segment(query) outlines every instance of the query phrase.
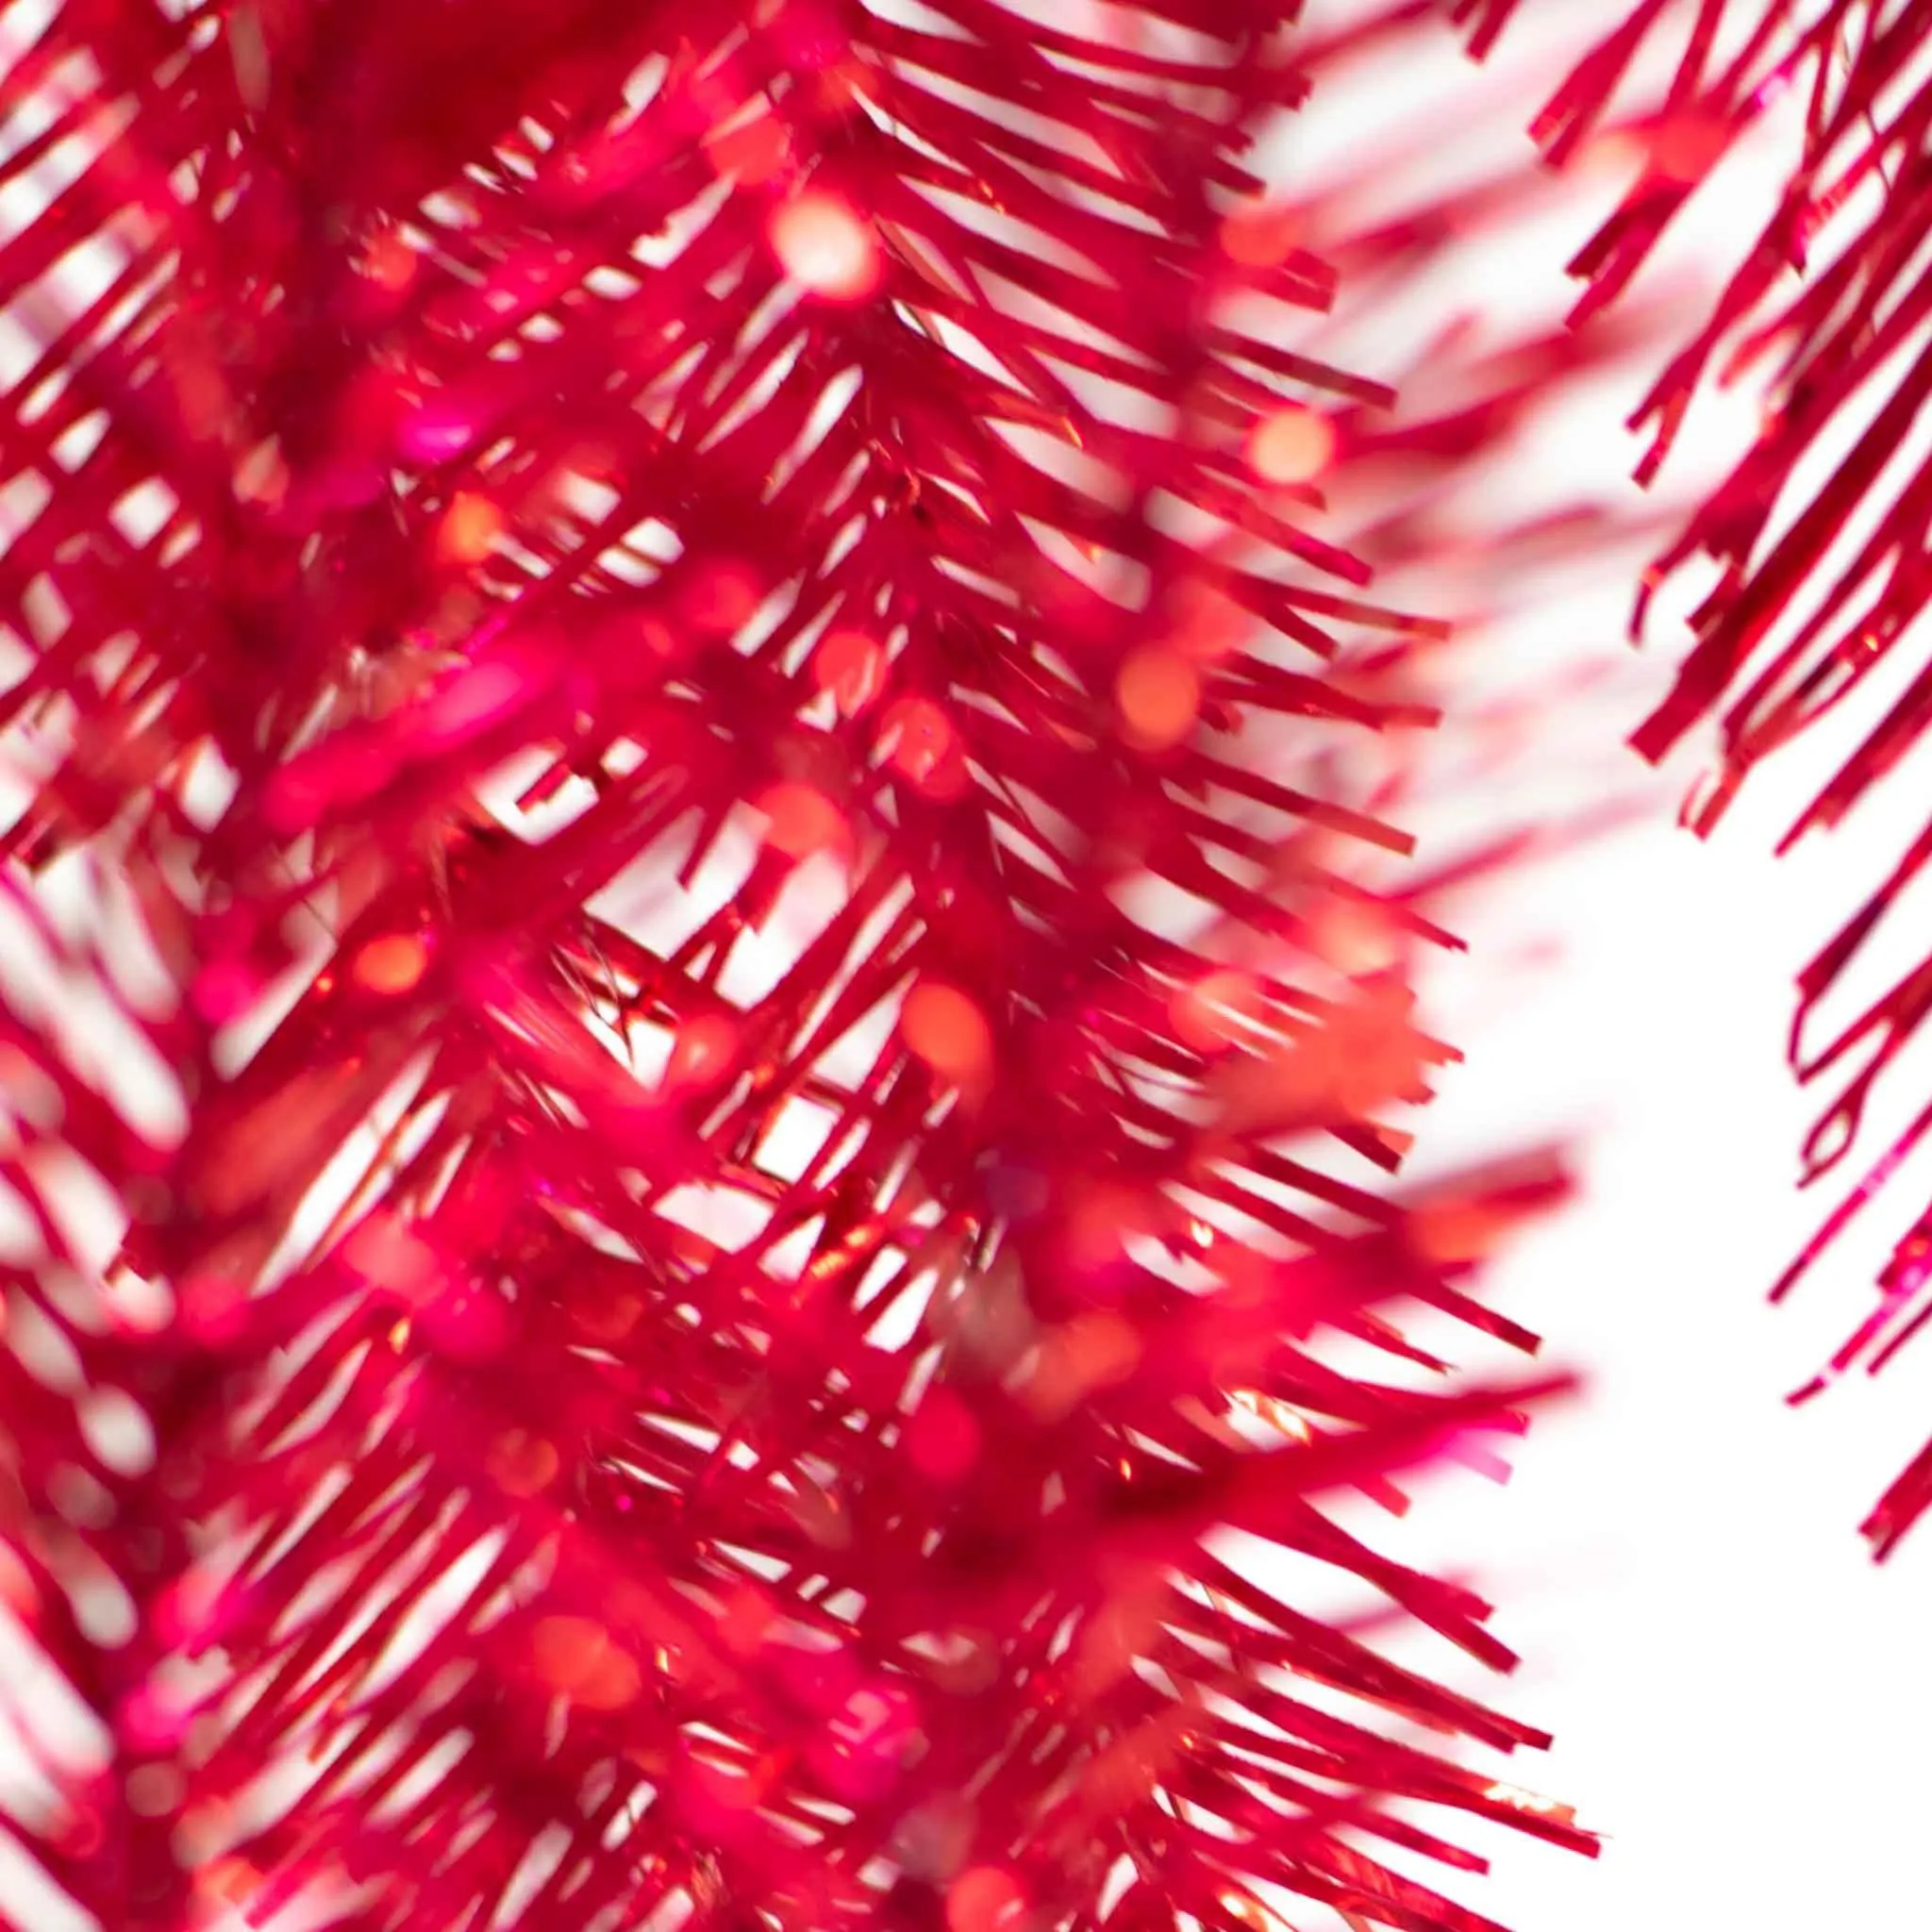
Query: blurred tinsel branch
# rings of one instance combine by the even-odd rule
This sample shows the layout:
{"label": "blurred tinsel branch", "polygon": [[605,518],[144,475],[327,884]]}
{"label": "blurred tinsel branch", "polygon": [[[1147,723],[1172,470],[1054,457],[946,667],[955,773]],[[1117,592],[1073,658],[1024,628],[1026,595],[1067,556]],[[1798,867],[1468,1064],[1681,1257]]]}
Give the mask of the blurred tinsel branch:
{"label": "blurred tinsel branch", "polygon": [[[1404,1329],[1419,1307],[1527,1350],[1474,1279],[1497,1238],[1562,1186],[1534,1153],[1421,1191],[1393,1179],[1444,1047],[1415,1011],[1417,953],[1450,941],[1387,813],[1444,626],[1376,601],[1364,558],[1401,551],[1398,502],[1372,544],[1332,531],[1324,487],[1377,463],[1446,489],[1606,337],[1524,343],[1478,404],[1429,417],[1303,343],[1336,288],[1318,217],[1257,172],[1256,146],[1346,56],[1467,16],[1480,53],[1512,8],[1407,7],[1318,33],[1284,0],[1016,9],[989,1],[425,0],[75,1],[5,12],[5,319],[6,1095],[4,1616],[40,1672],[9,1717],[25,1770],[6,1818],[42,1890],[0,1913],[37,1931],[57,1894],[114,1932],[241,1922],[404,1928],[1265,1927],[1304,1900],[1357,1924],[1483,1926],[1412,1871],[1482,1863],[1441,1833],[1466,1813],[1590,1849],[1569,1814],[1462,1757],[1545,1740],[1307,1610],[1228,1540],[1315,1559],[1499,1669],[1482,1601],[1376,1553],[1324,1507],[1341,1490],[1403,1507],[1399,1471],[1441,1453],[1476,1461],[1558,1377],[1459,1379]],[[1578,268],[1606,303],[1725,142],[1783,87],[1817,81],[1790,206],[1651,405],[1669,429],[1718,343],[1770,305],[1794,247],[1886,164],[1886,216],[1760,336],[1800,344],[1763,441],[1665,562],[1710,549],[1730,566],[1651,752],[1743,671],[1869,475],[1854,456],[1782,548],[1759,551],[1769,511],[1847,376],[1891,355],[1923,142],[1915,106],[1881,106],[1923,9],[1706,5],[1662,107],[1625,119],[1641,179]],[[1779,667],[1840,668],[1732,718],[1735,774],[1903,631],[1917,485],[1888,521],[1886,629],[1806,631]],[[1647,4],[1578,69],[1537,127],[1560,161],[1672,8]],[[1356,242],[1388,274],[1429,256],[1423,217]]]}

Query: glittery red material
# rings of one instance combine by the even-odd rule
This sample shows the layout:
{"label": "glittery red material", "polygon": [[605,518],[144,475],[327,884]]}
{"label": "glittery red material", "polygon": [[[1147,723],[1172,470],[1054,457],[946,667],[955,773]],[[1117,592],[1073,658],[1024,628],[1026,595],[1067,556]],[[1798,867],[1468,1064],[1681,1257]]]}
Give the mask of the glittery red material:
{"label": "glittery red material", "polygon": [[[1279,5],[1175,0],[1078,30],[975,0],[888,9],[556,0],[258,0],[217,9],[70,0],[6,79],[42,120],[4,167],[47,203],[0,248],[0,286],[33,357],[8,392],[8,741],[29,782],[8,805],[7,905],[42,991],[8,984],[4,1176],[25,1229],[7,1251],[5,1597],[76,1700],[19,1828],[47,1877],[115,1932],[260,1922],[290,1903],[341,1932],[733,1927],[1268,1927],[1274,1887],[1383,1925],[1470,1932],[1487,1923],[1373,1855],[1376,1842],[1476,1869],[1411,1800],[1591,1846],[1567,1815],[1412,1740],[1542,1740],[1307,1614],[1211,1539],[1232,1529],[1348,1573],[1491,1666],[1510,1662],[1472,1592],[1386,1561],[1322,1512],[1338,1488],[1399,1501],[1389,1477],[1555,1386],[1413,1389],[1329,1360],[1334,1339],[1432,1367],[1401,1326],[1417,1303],[1527,1347],[1467,1286],[1497,1231],[1558,1186],[1535,1163],[1393,1205],[1382,1188],[1443,1049],[1416,1023],[1405,964],[1438,935],[1414,888],[1365,884],[1358,858],[1407,852],[1351,763],[1382,726],[1424,724],[1405,652],[1439,632],[1361,597],[1363,564],[1318,533],[1324,470],[1401,448],[1379,386],[1279,346],[1274,328],[1329,282],[1242,162],[1253,131],[1302,90]],[[1417,431],[1418,461],[1483,442],[1514,403]]]}

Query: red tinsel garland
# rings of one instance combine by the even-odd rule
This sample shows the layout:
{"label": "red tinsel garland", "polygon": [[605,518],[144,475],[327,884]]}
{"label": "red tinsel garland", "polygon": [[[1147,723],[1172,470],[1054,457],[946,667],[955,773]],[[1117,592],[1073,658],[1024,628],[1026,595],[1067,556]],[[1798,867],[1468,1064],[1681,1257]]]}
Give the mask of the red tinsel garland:
{"label": "red tinsel garland", "polygon": [[[1298,1609],[1222,1532],[1328,1563],[1495,1667],[1510,1662],[1471,1592],[1389,1563],[1319,1506],[1515,1416],[1541,1384],[1415,1391],[1405,1302],[1529,1346],[1467,1283],[1498,1231],[1558,1186],[1538,1161],[1391,1201],[1406,1108],[1446,1055],[1413,1014],[1411,952],[1441,941],[1373,742],[1430,721],[1418,667],[1443,633],[1365,594],[1369,568],[1428,550],[1429,511],[1406,502],[1344,545],[1318,489],[1382,463],[1446,486],[1563,377],[1628,341],[1603,322],[1704,175],[1761,116],[1802,95],[1790,189],[1699,332],[1641,405],[1657,470],[1701,381],[1780,358],[1762,439],[1657,562],[1644,594],[1702,553],[1723,566],[1676,690],[1637,740],[1655,758],[1735,688],[1708,826],[1750,767],[1857,689],[1920,612],[1932,493],[1902,455],[1926,383],[1924,1],[1646,0],[1610,23],[1534,125],[1556,163],[1607,124],[1641,60],[1679,33],[1674,78],[1617,125],[1637,182],[1578,259],[1578,335],[1517,344],[1457,408],[1417,421],[1295,325],[1350,275],[1396,275],[1515,191],[1490,185],[1328,247],[1321,208],[1265,198],[1254,150],[1336,58],[1449,19],[1487,52],[1519,0],[1416,0],[1297,35],[1291,0],[1108,6],[674,0],[69,0],[7,43],[0,190],[27,210],[1,239],[8,784],[0,959],[7,1310],[0,1603],[49,1669],[18,1730],[37,1773],[7,1821],[52,1885],[114,1932],[275,1917],[352,1928],[908,1925],[1263,1929],[1294,1894],[1363,1924],[1472,1929],[1486,1923],[1411,1877],[1410,1853],[1474,1869],[1414,1801],[1591,1846],[1566,1814],[1451,1757],[1541,1739]],[[1807,1152],[1823,1174],[1928,1004],[1922,964],[1800,1071],[1873,1054]],[[1835,824],[1907,750],[1932,712],[1922,676],[1792,830]],[[1923,1217],[1839,1366],[1885,1358],[1924,1319]],[[1930,834],[1803,977],[1800,1026],[1932,853]],[[1932,1502],[1930,1450],[1868,1525],[1883,1550]],[[1925,1115],[1832,1219],[1828,1239],[1924,1134]],[[1387,1378],[1341,1365],[1335,1337],[1381,1352]]]}
{"label": "red tinsel garland", "polygon": [[9,991],[7,1181],[32,1227],[8,1262],[8,1604],[80,1702],[38,1810],[13,1819],[53,1883],[115,1932],[298,1909],[335,1927],[1012,1926],[1255,1928],[1283,1890],[1395,1927],[1485,1924],[1362,1845],[1478,1865],[1392,1799],[1498,1818],[1588,1849],[1565,1813],[1393,1735],[1391,1718],[1504,1749],[1540,1738],[1305,1614],[1219,1552],[1230,1528],[1351,1573],[1490,1665],[1509,1663],[1471,1593],[1391,1565],[1324,1518],[1317,1501],[1511,1417],[1540,1387],[1420,1393],[1330,1366],[1324,1331],[1415,1362],[1391,1305],[1413,1299],[1526,1346],[1461,1285],[1500,1227],[1556,1186],[1535,1164],[1396,1207],[1374,1187],[1441,1049],[1416,1026],[1402,968],[1426,912],[1352,875],[1354,850],[1407,848],[1348,781],[1350,736],[1421,722],[1398,646],[1429,628],[1361,598],[1362,566],[1312,532],[1313,483],[1385,391],[1275,340],[1329,286],[1240,158],[1303,86],[1282,3],[1023,16],[984,0],[915,7],[266,0],[202,9],[70,1],[8,72],[7,101],[40,117],[4,165],[46,203],[0,251],[10,317],[38,345],[9,396],[5,612],[28,652],[3,702],[33,784],[7,835],[8,903],[52,997]]}

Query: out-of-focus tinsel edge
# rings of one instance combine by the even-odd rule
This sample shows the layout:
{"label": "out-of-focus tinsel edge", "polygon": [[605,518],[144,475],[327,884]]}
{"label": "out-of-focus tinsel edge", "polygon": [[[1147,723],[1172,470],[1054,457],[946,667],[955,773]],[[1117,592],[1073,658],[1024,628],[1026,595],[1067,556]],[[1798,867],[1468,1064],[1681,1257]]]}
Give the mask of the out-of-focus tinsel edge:
{"label": "out-of-focus tinsel edge", "polygon": [[[1667,365],[1629,420],[1653,437],[1638,475],[1656,476],[1701,385],[1755,380],[1767,388],[1760,434],[1645,575],[1635,626],[1661,585],[1704,558],[1718,574],[1690,619],[1695,641],[1671,692],[1632,741],[1646,758],[1660,759],[1713,713],[1721,719],[1721,769],[1686,807],[1687,822],[1708,833],[1753,767],[1841,706],[1902,651],[1923,653],[1932,541],[1932,465],[1915,427],[1932,392],[1932,4],[1842,0],[1803,8],[1778,0],[1649,1],[1619,17],[1550,99],[1532,128],[1548,159],[1563,164],[1618,111],[1615,137],[1641,170],[1618,209],[1570,266],[1587,285],[1574,314],[1579,326],[1617,300],[1708,174],[1771,112],[1790,129],[1790,180],[1698,330]],[[1852,1153],[1874,1085],[1920,1028],[1932,1000],[1932,954],[1874,999],[1846,985],[1871,940],[1932,858],[1932,828],[1916,836],[1882,884],[1800,974],[1789,1055],[1799,1079],[1844,1082],[1803,1146],[1806,1184],[1830,1174]],[[1919,669],[1786,833],[1779,849],[1841,823],[1920,741],[1932,719],[1932,666]],[[1857,1365],[1875,1373],[1932,1317],[1932,1208],[1911,1220],[1879,1277],[1879,1302],[1798,1401]],[[1773,1291],[1780,1299],[1871,1201],[1932,1128],[1932,1107],[1915,1114],[1831,1212]],[[1882,1557],[1932,1503],[1932,1443],[1872,1510],[1862,1528]],[[1517,11],[1557,10],[1562,0],[1448,0],[1441,10],[1472,29],[1474,51],[1486,52]],[[1674,34],[1678,64],[1661,97],[1622,101],[1634,64]],[[1814,1014],[1835,990],[1860,1009],[1822,1043],[1812,1039]],[[1414,17],[1407,7],[1383,16],[1391,27]]]}

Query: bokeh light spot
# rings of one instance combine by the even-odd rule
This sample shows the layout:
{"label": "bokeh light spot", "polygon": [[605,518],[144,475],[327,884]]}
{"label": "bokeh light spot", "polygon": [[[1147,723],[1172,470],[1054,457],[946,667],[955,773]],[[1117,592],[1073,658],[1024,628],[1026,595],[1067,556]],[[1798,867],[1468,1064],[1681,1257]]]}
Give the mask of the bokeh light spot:
{"label": "bokeh light spot", "polygon": [[152,1763],[136,1767],[128,1774],[125,1788],[128,1808],[138,1816],[151,1818],[168,1816],[177,1810],[185,1794],[185,1783],[179,1771],[172,1764]]}
{"label": "bokeh light spot", "polygon": [[845,201],[831,193],[812,190],[786,203],[774,214],[770,232],[773,246],[786,274],[808,290],[832,300],[857,301],[871,293],[879,281],[880,268],[877,243],[870,227]]}
{"label": "bokeh light spot", "polygon": [[560,1457],[554,1444],[541,1436],[518,1427],[503,1431],[492,1443],[488,1459],[489,1473],[507,1495],[518,1498],[532,1498],[549,1487],[560,1469]]}
{"label": "bokeh light spot", "polygon": [[973,1412],[961,1397],[951,1389],[941,1386],[931,1389],[905,1427],[903,1441],[906,1453],[913,1468],[929,1480],[949,1486],[959,1481],[974,1468],[981,1450],[981,1431]]}
{"label": "bokeh light spot", "polygon": [[1245,205],[1229,214],[1223,224],[1220,237],[1224,253],[1242,266],[1259,269],[1277,266],[1287,259],[1295,245],[1299,225],[1292,212],[1277,204],[1257,201]]}
{"label": "bokeh light spot", "polygon": [[1261,421],[1253,431],[1248,443],[1248,459],[1257,475],[1271,485],[1287,486],[1308,482],[1326,467],[1334,455],[1337,435],[1326,418],[1295,406],[1277,410]]}
{"label": "bokeh light spot", "polygon": [[38,1620],[41,1607],[40,1591],[26,1566],[8,1544],[0,1541],[0,1603],[20,1621],[30,1627]]}
{"label": "bokeh light spot", "polygon": [[1002,1868],[979,1865],[961,1874],[948,1889],[945,1908],[948,1932],[1011,1932],[1024,1911],[1025,1894],[1017,1877]]}
{"label": "bokeh light spot", "polygon": [[391,293],[398,293],[407,288],[416,273],[418,262],[417,252],[398,230],[390,229],[373,238],[366,247],[360,265],[363,273],[379,286]]}
{"label": "bokeh light spot", "polygon": [[701,629],[722,636],[733,635],[756,616],[766,593],[758,575],[742,562],[727,559],[710,562],[696,568],[687,587],[683,602],[691,622]]}
{"label": "bokeh light spot", "polygon": [[217,1026],[237,1019],[249,1009],[261,989],[258,976],[242,959],[217,959],[203,967],[192,982],[191,997],[197,1013]]}
{"label": "bokeh light spot", "polygon": [[882,740],[890,748],[891,765],[922,791],[936,796],[953,796],[963,780],[958,760],[958,737],[944,711],[929,700],[909,696],[891,707],[886,715]]}
{"label": "bokeh light spot", "polygon": [[396,933],[371,940],[358,951],[353,968],[353,976],[365,990],[386,996],[397,996],[413,989],[423,977],[427,966],[427,948],[424,940],[415,934]]}
{"label": "bokeh light spot", "polygon": [[590,1618],[558,1615],[540,1620],[532,1635],[532,1656],[538,1674],[552,1690],[589,1709],[619,1709],[636,1698],[641,1683],[635,1661],[612,1641],[607,1628]]}
{"label": "bokeh light spot", "polygon": [[858,631],[834,631],[820,643],[812,658],[812,675],[821,691],[830,693],[842,715],[853,716],[875,696],[883,684],[885,654],[879,645]]}
{"label": "bokeh light spot", "polygon": [[718,175],[751,186],[773,179],[784,163],[787,151],[785,132],[775,116],[766,110],[747,119],[740,119],[706,134],[702,142],[708,158]]}
{"label": "bokeh light spot", "polygon": [[261,1874],[255,1867],[241,1857],[231,1856],[218,1858],[206,1865],[196,1874],[193,1888],[198,1899],[210,1907],[230,1909],[239,1914],[262,1884]]}
{"label": "bokeh light spot", "polygon": [[847,827],[843,816],[833,803],[815,788],[800,783],[782,783],[768,790],[758,799],[758,808],[769,821],[764,843],[787,858],[801,861],[818,852],[838,848],[845,842]]}
{"label": "bokeh light spot", "polygon": [[1177,992],[1171,1004],[1171,1016],[1176,1034],[1188,1045],[1202,1053],[1217,1053],[1242,1037],[1260,1019],[1261,1002],[1257,985],[1250,974],[1234,969],[1217,969]]}
{"label": "bokeh light spot", "polygon": [[717,1624],[717,1635],[726,1650],[740,1657],[754,1657],[765,1643],[778,1623],[770,1598],[759,1589],[742,1585],[726,1603]]}
{"label": "bokeh light spot", "polygon": [[915,985],[907,999],[902,1016],[902,1032],[910,1050],[944,1079],[962,1086],[976,1084],[989,1073],[992,1053],[991,1031],[974,1001],[954,987],[929,980]]}
{"label": "bokeh light spot", "polygon": [[1123,666],[1116,682],[1116,700],[1126,733],[1134,742],[1146,749],[1166,749],[1186,738],[1198,717],[1202,694],[1199,674],[1185,656],[1164,646],[1154,646],[1136,651]]}
{"label": "bokeh light spot", "polygon": [[475,565],[490,556],[503,528],[502,513],[487,497],[464,491],[454,497],[441,525],[438,540],[439,554],[447,561],[458,565]]}
{"label": "bokeh light spot", "polygon": [[1669,117],[1656,129],[1651,142],[1651,161],[1657,172],[1672,181],[1690,183],[1699,181],[1714,168],[1728,143],[1730,131],[1723,120],[1692,113]]}

